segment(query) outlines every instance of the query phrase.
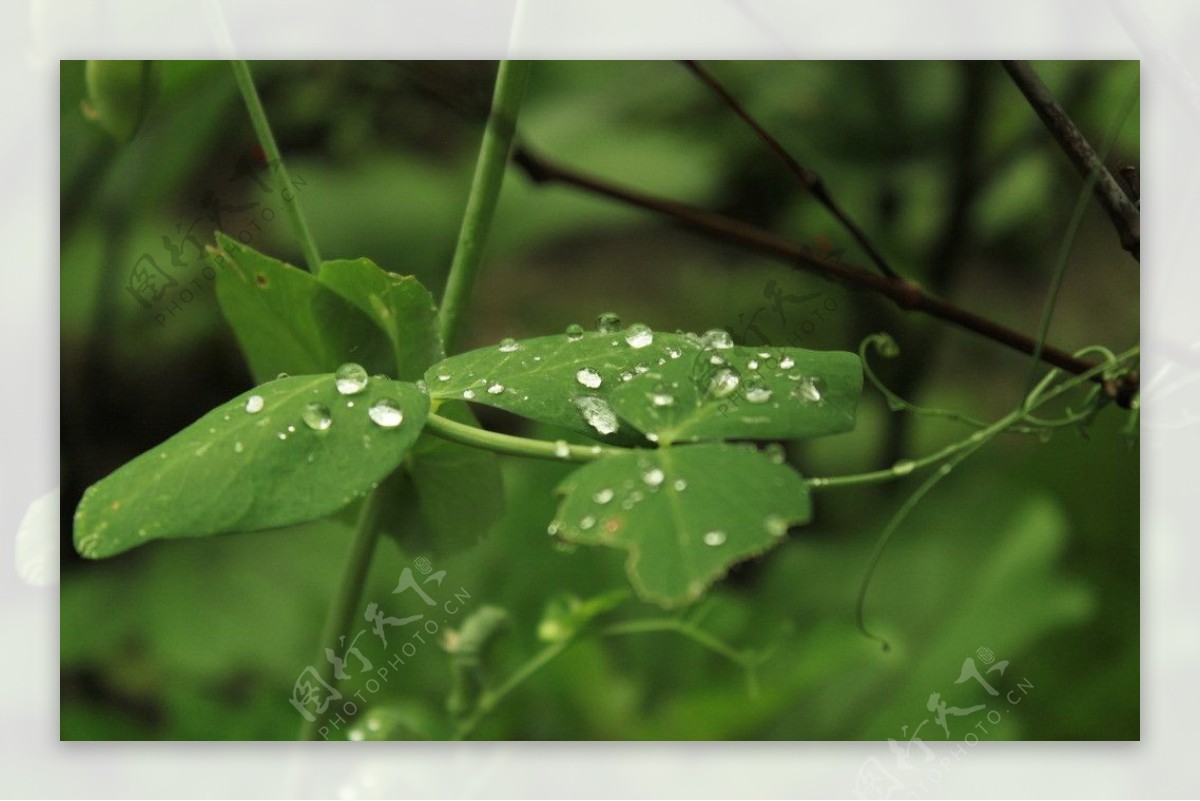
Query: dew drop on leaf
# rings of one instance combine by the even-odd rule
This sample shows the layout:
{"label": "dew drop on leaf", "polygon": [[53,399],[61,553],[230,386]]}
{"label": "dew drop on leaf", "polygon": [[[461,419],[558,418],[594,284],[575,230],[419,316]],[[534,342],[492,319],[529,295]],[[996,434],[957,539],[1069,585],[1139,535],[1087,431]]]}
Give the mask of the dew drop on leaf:
{"label": "dew drop on leaf", "polygon": [[731,368],[723,368],[714,373],[710,382],[709,391],[715,398],[725,398],[735,392],[740,382],[740,378],[737,372]]}
{"label": "dew drop on leaf", "polygon": [[818,403],[822,402],[824,381],[818,377],[806,377],[799,380],[801,381],[793,391],[793,395],[805,403]]}
{"label": "dew drop on leaf", "polygon": [[251,414],[255,414],[259,412],[264,408],[265,402],[262,396],[258,395],[252,395],[247,400],[245,406],[245,411]]}
{"label": "dew drop on leaf", "polygon": [[770,515],[764,520],[764,525],[769,534],[775,537],[782,537],[787,534],[788,527],[787,520],[777,515]]}
{"label": "dew drop on leaf", "polygon": [[704,544],[713,547],[723,545],[726,541],[726,534],[722,531],[714,530],[706,533],[703,537]]}
{"label": "dew drop on leaf", "polygon": [[628,345],[635,349],[640,349],[648,346],[653,343],[653,332],[646,324],[636,323],[628,327],[625,333],[625,339]]}
{"label": "dew drop on leaf", "polygon": [[244,449],[243,444],[239,441],[234,443],[234,449],[233,447],[235,453],[242,453]]}
{"label": "dew drop on leaf", "polygon": [[571,324],[566,329],[565,334],[568,341],[578,341],[583,337],[584,331],[581,325],[577,324]]}
{"label": "dew drop on leaf", "polygon": [[332,416],[328,407],[319,403],[309,403],[305,407],[302,413],[302,420],[310,429],[322,431],[329,429],[333,422]]}
{"label": "dew drop on leaf", "polygon": [[642,478],[645,484],[652,488],[657,488],[662,484],[665,477],[663,471],[658,468],[652,468],[643,474]]}
{"label": "dew drop on leaf", "polygon": [[437,380],[443,382],[451,380],[451,375],[447,373],[438,373],[437,376]]}
{"label": "dew drop on leaf", "polygon": [[592,528],[595,524],[595,518],[589,515],[582,518],[579,525],[581,530],[588,530]]}
{"label": "dew drop on leaf", "polygon": [[711,329],[705,333],[701,339],[702,344],[704,348],[721,350],[728,349],[733,347],[733,342],[729,333],[722,329]]}
{"label": "dew drop on leaf", "polygon": [[672,485],[676,492],[680,492],[684,491],[688,487],[686,480],[681,478],[675,480]]}
{"label": "dew drop on leaf", "polygon": [[771,399],[773,392],[771,388],[759,383],[753,383],[746,386],[744,393],[747,401],[752,404],[762,404],[767,402]]}
{"label": "dew drop on leaf", "polygon": [[468,389],[463,391],[462,396],[464,399],[469,400],[473,399],[475,397],[475,393],[472,389]]}
{"label": "dew drop on leaf", "polygon": [[518,351],[520,347],[519,343],[514,339],[510,337],[502,340],[499,346],[499,350],[506,353]]}
{"label": "dew drop on leaf", "polygon": [[496,395],[500,394],[504,392],[504,386],[499,383],[492,383],[487,389],[487,393],[492,395]]}
{"label": "dew drop on leaf", "polygon": [[335,385],[338,392],[343,395],[353,395],[362,392],[368,384],[368,374],[362,366],[356,363],[345,363],[338,368],[335,374]]}
{"label": "dew drop on leaf", "polygon": [[674,397],[670,394],[663,392],[656,392],[651,394],[651,400],[653,405],[657,407],[664,407],[671,406],[674,402]]}
{"label": "dew drop on leaf", "polygon": [[621,328],[621,320],[620,316],[612,312],[605,312],[597,316],[597,329],[599,333],[606,334],[616,333]]}
{"label": "dew drop on leaf", "polygon": [[603,505],[609,503],[615,495],[611,488],[603,488],[595,493],[593,496],[593,500],[598,504]]}
{"label": "dew drop on leaf", "polygon": [[793,359],[789,356],[784,356],[780,361],[778,365],[780,369],[787,370],[793,368],[795,363]]}
{"label": "dew drop on leaf", "polygon": [[373,422],[383,428],[396,428],[403,422],[403,412],[395,401],[387,398],[380,398],[368,409],[368,415]]}
{"label": "dew drop on leaf", "polygon": [[576,380],[583,386],[594,389],[600,387],[602,383],[602,378],[596,371],[590,368],[583,368],[576,372]]}
{"label": "dew drop on leaf", "polygon": [[580,411],[586,423],[599,433],[605,435],[615,433],[620,427],[615,413],[605,400],[596,396],[581,396],[573,399],[573,403]]}

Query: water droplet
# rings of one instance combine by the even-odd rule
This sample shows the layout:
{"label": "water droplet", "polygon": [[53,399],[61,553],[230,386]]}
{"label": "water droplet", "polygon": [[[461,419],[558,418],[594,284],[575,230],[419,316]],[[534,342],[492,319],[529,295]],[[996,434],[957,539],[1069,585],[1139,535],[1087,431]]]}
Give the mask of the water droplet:
{"label": "water droplet", "polygon": [[494,383],[487,388],[487,393],[492,395],[496,395],[500,394],[504,392],[504,388],[502,384]]}
{"label": "water droplet", "polygon": [[585,421],[598,432],[605,435],[615,433],[620,427],[615,413],[604,399],[594,396],[581,396],[573,399],[573,402],[580,411]]}
{"label": "water droplet", "polygon": [[327,406],[317,403],[310,403],[306,405],[302,414],[302,421],[311,429],[320,431],[327,430],[331,426],[333,421],[331,413]]}
{"label": "water droplet", "polygon": [[634,369],[636,374],[642,374],[648,371],[649,367],[644,363],[640,363],[636,365]]}
{"label": "water droplet", "polygon": [[247,400],[245,406],[245,410],[247,413],[254,414],[259,412],[264,408],[265,402],[262,396],[258,395],[252,395]]}
{"label": "water droplet", "polygon": [[916,466],[914,461],[905,459],[898,461],[892,466],[892,470],[896,475],[903,476],[912,473]]}
{"label": "water droplet", "polygon": [[633,349],[640,349],[651,345],[653,341],[653,331],[647,326],[640,323],[636,323],[628,327],[625,333],[625,340]]}
{"label": "water droplet", "polygon": [[594,389],[599,387],[602,383],[602,378],[598,373],[590,368],[583,368],[576,372],[576,380],[582,385]]}
{"label": "water droplet", "polygon": [[737,388],[740,382],[740,378],[737,372],[731,368],[723,368],[714,373],[710,382],[709,391],[715,398],[725,398],[732,394]]}
{"label": "water droplet", "polygon": [[557,536],[562,529],[563,525],[561,521],[557,520],[552,520],[547,527],[547,534],[551,536]]}
{"label": "water droplet", "polygon": [[703,347],[710,349],[716,349],[720,350],[732,348],[733,344],[732,338],[728,332],[722,329],[711,329],[705,333],[701,339]]}
{"label": "water droplet", "polygon": [[752,371],[757,370],[759,366],[758,361],[754,360],[750,360],[747,365],[747,368]]}
{"label": "water droplet", "polygon": [[595,518],[589,515],[582,518],[579,525],[581,530],[587,530],[591,528],[595,525]]}
{"label": "water droplet", "polygon": [[784,448],[781,444],[773,442],[766,445],[763,452],[773,464],[783,464],[786,456]]}
{"label": "water droplet", "polygon": [[468,389],[463,391],[462,396],[464,399],[469,400],[473,399],[475,396],[475,391]]}
{"label": "water droplet", "polygon": [[386,398],[380,398],[368,410],[369,417],[376,424],[385,428],[396,428],[403,422],[403,413],[396,401]]}
{"label": "water droplet", "polygon": [[760,404],[768,402],[771,398],[773,394],[773,390],[758,380],[751,382],[747,382],[744,390],[744,394],[748,402],[754,404]]}
{"label": "water droplet", "polygon": [[520,349],[520,345],[515,339],[510,337],[502,340],[499,346],[499,351],[507,353],[516,351]]}
{"label": "water droplet", "polygon": [[234,443],[234,453],[243,453],[244,449],[243,443],[239,441]]}
{"label": "water droplet", "polygon": [[653,406],[664,407],[671,406],[674,402],[674,396],[664,392],[656,392],[650,395]]}
{"label": "water droplet", "polygon": [[620,316],[612,312],[605,312],[597,316],[597,330],[603,334],[609,334],[617,332],[621,326],[621,320]]}
{"label": "water droplet", "polygon": [[353,401],[347,401],[346,403],[346,407],[349,408],[354,408],[355,405]]}
{"label": "water droplet", "polygon": [[631,380],[634,377],[632,372],[626,371],[620,372],[620,379],[624,382]]}
{"label": "water droplet", "polygon": [[281,441],[287,439],[287,434],[284,432],[280,432],[276,435]]}
{"label": "water droplet", "polygon": [[581,325],[577,324],[571,324],[566,329],[565,334],[568,341],[578,341],[583,337],[584,331]]}
{"label": "water droplet", "polygon": [[284,372],[281,372],[276,376],[276,380],[279,380],[284,379],[289,377],[288,373]]}
{"label": "water droplet", "polygon": [[614,491],[609,488],[605,488],[596,492],[593,496],[593,500],[598,504],[604,505],[610,502],[614,496]]}
{"label": "water droplet", "polygon": [[652,488],[656,488],[660,486],[664,480],[665,476],[662,470],[658,468],[652,468],[644,473],[642,477],[645,484]]}
{"label": "water droplet", "polygon": [[660,438],[657,432],[647,432],[645,435],[647,440],[653,443],[658,443]]}
{"label": "water droplet", "polygon": [[795,364],[794,360],[789,356],[783,356],[778,365],[780,369],[785,370],[791,369]]}
{"label": "water droplet", "polygon": [[672,359],[678,359],[681,355],[681,350],[677,348],[673,347],[668,347],[667,352],[668,356]]}
{"label": "water droplet", "polygon": [[777,515],[770,515],[765,519],[764,524],[769,534],[775,537],[782,537],[787,534],[788,526],[787,520]]}
{"label": "water droplet", "polygon": [[714,354],[709,357],[709,364],[716,366],[720,366],[726,364],[726,360],[721,356],[717,354]]}
{"label": "water droplet", "polygon": [[726,540],[726,534],[723,532],[718,530],[714,530],[704,534],[703,541],[706,545],[714,547],[724,544]]}
{"label": "water droplet", "polygon": [[289,425],[287,428],[288,433],[294,433],[296,429],[294,425]]}
{"label": "water droplet", "polygon": [[762,352],[758,352],[758,357],[765,360],[769,360],[772,358],[769,352],[764,351]]}
{"label": "water droplet", "polygon": [[362,392],[368,384],[368,375],[366,371],[361,365],[354,363],[345,363],[339,367],[335,374],[335,385],[338,392],[344,395],[353,395]]}
{"label": "water droplet", "polygon": [[566,441],[560,439],[555,442],[554,451],[556,457],[563,459],[569,458],[570,453],[569,446]]}
{"label": "water droplet", "polygon": [[799,384],[793,391],[793,395],[805,403],[821,403],[823,396],[824,381],[818,377],[806,377],[801,379]]}

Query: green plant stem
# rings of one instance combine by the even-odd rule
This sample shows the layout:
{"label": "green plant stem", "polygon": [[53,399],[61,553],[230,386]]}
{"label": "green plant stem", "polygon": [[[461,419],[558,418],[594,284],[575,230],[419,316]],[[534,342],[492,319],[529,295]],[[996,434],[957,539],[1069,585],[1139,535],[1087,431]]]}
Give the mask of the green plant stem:
{"label": "green plant stem", "polygon": [[[336,678],[333,674],[333,666],[326,657],[326,649],[338,650],[340,637],[344,636],[352,627],[379,535],[379,527],[373,525],[376,492],[371,492],[364,501],[359,514],[354,538],[341,580],[328,615],[321,637],[321,649],[318,656],[317,671],[322,680],[332,686],[336,686]],[[306,720],[301,729],[299,740],[316,740],[320,718],[310,722]]]}
{"label": "green plant stem", "polygon": [[297,192],[292,191],[291,181],[260,99],[252,79],[248,63],[243,60],[233,60],[231,66],[237,83],[242,95],[257,136],[274,174],[284,207],[304,255],[309,271],[315,274],[319,270],[321,263],[320,255],[303,213]]}
{"label": "green plant stem", "polygon": [[484,249],[501,188],[516,127],[516,121],[530,66],[528,61],[500,61],[490,115],[485,128],[465,212],[439,313],[439,328],[446,351],[451,352],[461,317],[480,266]]}
{"label": "green plant stem", "polygon": [[431,411],[426,418],[426,429],[435,435],[450,441],[502,454],[565,461],[586,462],[626,452],[626,448],[600,445],[586,446],[532,439],[503,434],[469,426],[441,416]]}
{"label": "green plant stem", "polygon": [[947,446],[926,457],[901,462],[889,469],[842,476],[809,478],[806,482],[810,489],[818,489],[865,485],[888,481],[904,477],[918,470],[955,456],[963,451],[974,448],[1006,430],[1025,422],[1037,428],[1048,428],[1078,422],[1077,415],[1070,415],[1062,421],[1044,421],[1031,415],[1033,411],[1067,392],[1139,355],[1141,349],[1134,347],[1109,362],[1097,365],[1043,394],[1042,390],[1060,371],[1051,370],[1029,396],[1022,406],[991,424],[975,432],[971,436]]}
{"label": "green plant stem", "polygon": [[478,726],[479,722],[510,694],[515,689],[569,648],[576,641],[577,637],[571,637],[547,646],[523,664],[499,687],[494,690],[485,691],[474,711],[458,726],[453,739],[462,741]]}

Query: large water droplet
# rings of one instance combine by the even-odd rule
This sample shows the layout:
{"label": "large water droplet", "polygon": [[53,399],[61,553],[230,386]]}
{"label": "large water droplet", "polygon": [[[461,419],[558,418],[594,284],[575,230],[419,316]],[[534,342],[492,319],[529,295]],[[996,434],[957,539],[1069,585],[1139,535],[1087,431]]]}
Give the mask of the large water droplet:
{"label": "large water droplet", "polygon": [[331,427],[333,421],[330,409],[325,405],[318,403],[309,403],[305,407],[302,413],[302,421],[311,429],[321,431],[326,430]]}
{"label": "large water droplet", "polygon": [[605,312],[597,316],[597,330],[603,334],[610,334],[619,331],[621,326],[621,320],[620,316],[612,312]]}
{"label": "large water droplet", "polygon": [[580,411],[585,421],[598,432],[605,435],[615,433],[620,427],[615,413],[604,399],[594,396],[581,396],[573,399],[573,402]]}
{"label": "large water droplet", "polygon": [[609,488],[605,488],[596,492],[593,496],[593,500],[598,504],[604,505],[610,502],[614,496],[614,491]]}
{"label": "large water droplet", "polygon": [[262,396],[258,395],[252,395],[247,400],[245,406],[245,411],[251,414],[255,414],[259,412],[264,408],[265,402]]}
{"label": "large water droplet", "polygon": [[732,348],[733,344],[732,338],[728,332],[722,329],[711,329],[705,333],[701,339],[703,347],[710,349],[716,349],[720,350]]}
{"label": "large water droplet", "polygon": [[487,387],[487,393],[492,395],[496,395],[500,394],[504,392],[504,386],[499,383],[494,383]]}
{"label": "large water droplet", "polygon": [[793,395],[805,403],[821,403],[823,396],[824,381],[818,377],[803,377],[793,391]]}
{"label": "large water droplet", "polygon": [[771,398],[773,394],[773,390],[760,381],[747,382],[744,390],[744,394],[748,402],[754,404],[760,404],[768,402]]}
{"label": "large water droplet", "polygon": [[718,530],[714,530],[706,533],[703,537],[703,544],[714,547],[719,546],[725,543],[727,538],[724,532]]}
{"label": "large water droplet", "polygon": [[502,340],[499,346],[499,351],[508,353],[516,351],[520,349],[520,345],[515,339],[510,337]]}
{"label": "large water droplet", "polygon": [[354,363],[345,363],[338,368],[335,374],[335,385],[338,392],[344,395],[353,395],[362,392],[368,384],[368,375],[366,371],[361,365]]}
{"label": "large water droplet", "polygon": [[663,471],[658,468],[652,468],[645,472],[642,477],[645,484],[652,488],[658,488],[663,482],[665,477]]}
{"label": "large water droplet", "polygon": [[625,340],[633,349],[640,349],[651,345],[653,341],[653,332],[648,326],[640,323],[636,323],[628,327],[625,333]]}
{"label": "large water droplet", "polygon": [[566,329],[565,334],[568,341],[578,341],[584,336],[584,330],[580,324],[571,324]]}
{"label": "large water droplet", "polygon": [[722,368],[714,373],[710,381],[709,392],[716,398],[725,398],[735,392],[740,382],[740,378],[736,370],[729,368]]}
{"label": "large water droplet", "polygon": [[602,380],[601,376],[594,370],[590,368],[583,368],[576,372],[576,380],[582,385],[594,389],[600,387]]}
{"label": "large water droplet", "polygon": [[394,428],[400,426],[403,421],[403,413],[396,401],[386,398],[380,398],[368,410],[369,417],[376,424],[385,428]]}
{"label": "large water droplet", "polygon": [[789,356],[783,356],[778,365],[780,369],[787,370],[793,368],[795,363],[793,359]]}

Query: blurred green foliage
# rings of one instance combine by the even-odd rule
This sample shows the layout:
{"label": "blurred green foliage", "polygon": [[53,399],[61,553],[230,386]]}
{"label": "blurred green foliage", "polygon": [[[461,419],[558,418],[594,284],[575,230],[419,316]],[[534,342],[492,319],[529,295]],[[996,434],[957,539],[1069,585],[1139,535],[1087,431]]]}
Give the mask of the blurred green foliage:
{"label": "blurred green foliage", "polygon": [[[867,619],[894,644],[887,654],[853,629],[853,598],[871,546],[915,482],[816,494],[813,521],[764,558],[739,567],[703,601],[703,628],[738,650],[770,650],[751,695],[743,668],[673,632],[584,637],[511,692],[472,736],[511,739],[897,738],[947,739],[927,705],[931,692],[961,709],[988,702],[1006,714],[982,739],[1136,739],[1139,734],[1139,457],[1122,436],[1122,412],[1106,409],[1085,438],[1066,430],[1047,443],[1009,436],[964,464],[925,500],[890,544],[867,599]],[[61,597],[62,733],[63,739],[287,739],[302,720],[288,701],[298,673],[319,658],[316,642],[350,542],[352,513],[291,529],[153,544],[104,562],[84,564],[71,554],[69,521],[82,489],[253,384],[204,275],[191,271],[189,236],[210,244],[217,211],[227,234],[294,264],[301,258],[275,195],[258,184],[253,133],[225,63],[164,62],[159,93],[131,142],[120,147],[79,111],[86,94],[83,63],[63,62],[61,75],[63,568]],[[1033,332],[1079,180],[997,64],[743,62],[709,64],[730,89],[833,193],[905,275],[1019,330]],[[609,309],[664,330],[728,327],[743,344],[759,344],[747,321],[773,343],[848,350],[873,331],[891,331],[904,352],[877,370],[913,401],[990,419],[1009,410],[1023,390],[1028,360],[991,343],[616,204],[563,187],[536,187],[514,169],[506,182],[462,347],[555,332]],[[496,65],[488,63],[272,62],[253,65],[261,94],[325,258],[367,258],[440,291],[453,250]],[[665,62],[544,62],[533,70],[519,128],[523,142],[546,156],[647,191],[720,211],[864,264],[854,245],[738,122],[680,66]],[[471,597],[449,628],[487,604],[508,614],[486,653],[486,679],[499,682],[546,646],[536,635],[546,606],[627,586],[619,551],[558,549],[545,533],[567,465],[505,458],[506,514],[476,548],[435,558],[444,597],[465,590]],[[1097,342],[1120,350],[1138,341],[1138,275],[1100,211],[1091,207],[1075,245],[1050,339],[1068,350]],[[360,736],[444,736],[455,675],[440,632],[374,695],[358,677],[341,687],[371,699],[353,723]],[[873,470],[963,436],[951,423],[895,416],[868,390],[854,432],[787,448],[806,476]],[[1136,62],[1036,63],[1038,69],[1089,138],[1099,141],[1138,75]],[[415,556],[383,540],[363,598],[400,617],[413,608],[391,590]],[[144,307],[128,283],[146,255],[178,283]],[[956,678],[981,647],[1009,665],[986,676],[1002,696]],[[570,435],[481,408],[488,428],[551,438]],[[1137,115],[1123,128],[1110,162],[1139,163]],[[604,616],[612,622],[662,614],[631,600]],[[949,739],[960,739],[978,717],[946,717]],[[379,664],[387,655],[373,642],[362,653]]]}

